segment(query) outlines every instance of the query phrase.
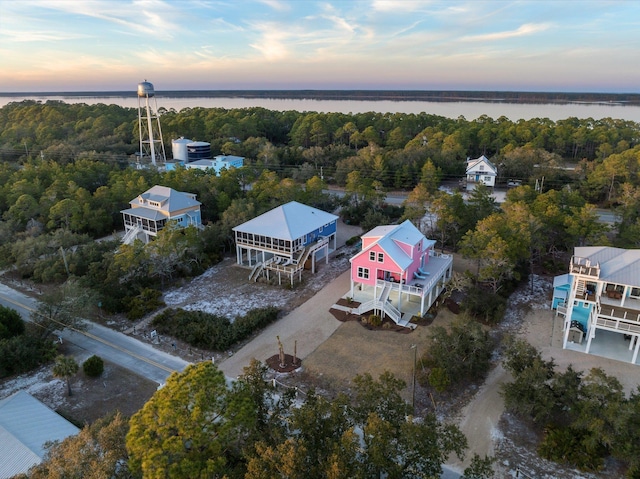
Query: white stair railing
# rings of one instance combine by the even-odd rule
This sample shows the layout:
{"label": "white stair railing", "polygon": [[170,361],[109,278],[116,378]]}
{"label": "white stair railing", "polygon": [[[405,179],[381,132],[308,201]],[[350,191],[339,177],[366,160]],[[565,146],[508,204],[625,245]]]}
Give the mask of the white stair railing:
{"label": "white stair railing", "polygon": [[122,239],[122,243],[128,245],[132,243],[135,239],[139,233],[143,231],[141,227],[138,224],[131,229],[129,229],[123,237]]}

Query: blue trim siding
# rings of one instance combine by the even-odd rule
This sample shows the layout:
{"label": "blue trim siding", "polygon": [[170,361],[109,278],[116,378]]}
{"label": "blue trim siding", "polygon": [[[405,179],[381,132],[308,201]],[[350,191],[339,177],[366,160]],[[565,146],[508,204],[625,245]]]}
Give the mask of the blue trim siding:
{"label": "blue trim siding", "polygon": [[303,245],[306,246],[317,241],[321,237],[328,237],[336,233],[337,229],[337,220],[336,220],[315,230],[306,234],[303,240]]}

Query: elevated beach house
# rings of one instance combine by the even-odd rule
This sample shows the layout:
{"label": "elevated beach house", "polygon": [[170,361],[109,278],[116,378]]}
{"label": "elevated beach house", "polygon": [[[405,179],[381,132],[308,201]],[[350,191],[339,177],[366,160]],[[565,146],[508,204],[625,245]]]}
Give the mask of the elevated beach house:
{"label": "elevated beach house", "polygon": [[196,194],[180,192],[168,187],[156,185],[129,202],[130,208],[122,211],[125,230],[125,234],[122,241],[126,244],[133,242],[137,237],[147,243],[170,221],[174,221],[177,226],[181,227],[194,226],[202,229],[200,202],[196,200]]}
{"label": "elevated beach house", "polygon": [[399,225],[378,226],[362,236],[362,250],[351,258],[351,282],[350,297],[361,304],[352,312],[362,314],[372,311],[376,314],[389,317],[400,325],[407,326],[414,315],[423,316],[434,303],[451,278],[453,260],[450,255],[439,254],[434,251],[435,241],[428,239],[408,220]]}
{"label": "elevated beach house", "polygon": [[337,216],[315,208],[293,201],[273,209],[234,228],[237,258],[237,264],[251,268],[249,279],[255,280],[264,275],[267,279],[277,277],[280,284],[283,277],[288,277],[292,285],[296,274],[301,280],[301,274],[305,266],[315,273],[316,261],[324,257],[327,264],[330,251],[336,250]]}
{"label": "elevated beach house", "polygon": [[472,159],[467,159],[466,174],[466,179],[467,189],[474,189],[476,184],[481,183],[489,187],[494,187],[498,173],[496,166],[486,157],[483,155],[478,158]]}
{"label": "elevated beach house", "polygon": [[638,355],[640,347],[640,251],[601,246],[592,247],[575,247],[569,266],[569,273],[555,278],[552,305],[558,315],[564,317],[563,330],[563,348],[585,352],[638,364]]}

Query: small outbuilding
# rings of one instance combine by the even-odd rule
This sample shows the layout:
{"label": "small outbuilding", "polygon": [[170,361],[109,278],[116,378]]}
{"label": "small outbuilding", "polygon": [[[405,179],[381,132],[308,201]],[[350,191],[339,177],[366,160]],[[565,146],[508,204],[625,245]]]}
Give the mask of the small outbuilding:
{"label": "small outbuilding", "polygon": [[42,462],[46,452],[45,444],[49,442],[60,441],[79,432],[78,428],[25,391],[20,391],[0,401],[0,479],[10,478],[18,474],[26,473],[31,467]]}

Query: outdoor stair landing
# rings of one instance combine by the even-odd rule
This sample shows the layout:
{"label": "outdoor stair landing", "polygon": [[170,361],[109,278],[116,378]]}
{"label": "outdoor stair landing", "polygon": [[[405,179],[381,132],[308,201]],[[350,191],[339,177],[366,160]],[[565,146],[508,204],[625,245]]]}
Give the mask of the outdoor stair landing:
{"label": "outdoor stair landing", "polygon": [[[414,330],[417,328],[417,325],[410,322],[412,315],[408,313],[404,313],[398,321],[393,321],[398,325]],[[330,308],[352,314],[360,314],[357,308],[350,307],[337,304],[333,304]]]}

